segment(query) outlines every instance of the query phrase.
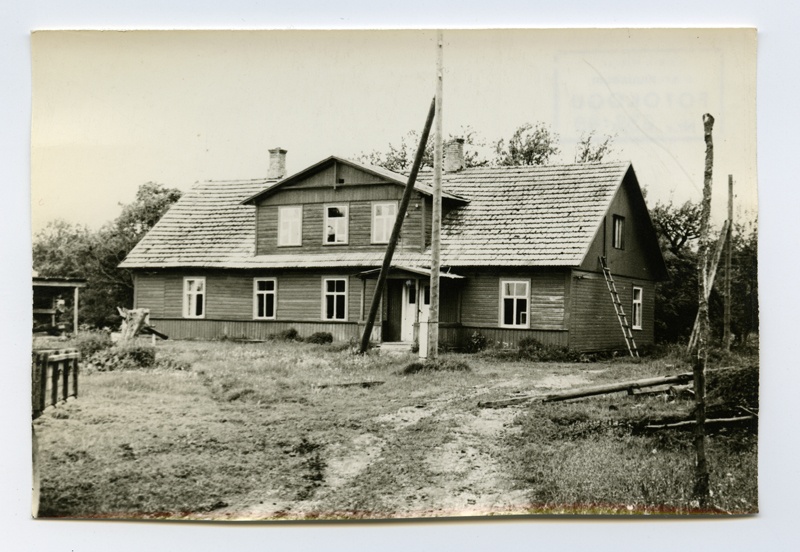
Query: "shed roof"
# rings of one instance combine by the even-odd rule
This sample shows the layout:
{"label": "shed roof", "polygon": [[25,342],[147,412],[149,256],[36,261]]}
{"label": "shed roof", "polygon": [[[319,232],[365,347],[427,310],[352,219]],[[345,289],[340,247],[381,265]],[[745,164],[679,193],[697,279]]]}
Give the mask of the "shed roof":
{"label": "shed roof", "polygon": [[[617,190],[631,167],[629,163],[594,163],[573,165],[471,168],[443,175],[443,187],[455,198],[469,200],[456,202],[442,220],[442,264],[446,266],[578,266],[584,258]],[[129,254],[121,266],[131,268],[205,267],[212,268],[300,268],[323,267],[372,267],[381,265],[383,251],[346,251],[319,254],[307,253],[255,256],[255,207],[249,202],[276,183],[268,180],[241,181],[219,181],[199,183],[183,196]],[[425,253],[396,252],[393,263],[405,266],[428,268],[430,256]],[[418,190],[430,187],[429,173],[419,175]]]}

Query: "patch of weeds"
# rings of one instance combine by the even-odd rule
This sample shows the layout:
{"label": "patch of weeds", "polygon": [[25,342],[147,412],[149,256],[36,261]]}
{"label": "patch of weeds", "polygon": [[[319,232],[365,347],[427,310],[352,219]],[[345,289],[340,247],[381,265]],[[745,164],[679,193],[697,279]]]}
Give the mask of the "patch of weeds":
{"label": "patch of weeds", "polygon": [[521,361],[544,362],[588,362],[593,361],[595,357],[586,355],[566,347],[544,344],[534,338],[527,337],[519,340],[517,348],[495,347],[485,349],[479,352],[481,357],[495,360],[516,362]]}
{"label": "patch of weeds", "polygon": [[131,345],[127,346],[123,345],[100,350],[95,353],[86,361],[86,365],[89,370],[99,371],[132,370],[147,368],[152,368],[156,361],[156,353],[155,348],[150,346]]}
{"label": "patch of weeds", "polygon": [[744,367],[715,372],[708,372],[707,379],[707,403],[709,411],[722,412],[734,412],[741,407],[757,412],[759,407],[759,370],[757,364]]}
{"label": "patch of weeds", "polygon": [[315,332],[307,338],[306,337],[305,341],[312,344],[320,344],[318,345],[328,344],[332,343],[333,337],[330,332]]}
{"label": "patch of weeds", "polygon": [[404,374],[414,374],[420,372],[453,371],[454,372],[468,372],[472,370],[466,362],[460,360],[445,358],[435,360],[427,359],[424,361],[416,361],[409,364],[402,369],[399,373]]}
{"label": "patch of weeds", "polygon": [[275,333],[269,335],[267,340],[274,341],[302,341],[302,339],[299,335],[298,331],[294,328],[288,328],[288,329]]}
{"label": "patch of weeds", "polygon": [[481,351],[485,349],[488,345],[488,340],[485,335],[478,331],[476,331],[471,334],[466,346],[467,352],[472,353],[476,353]]}
{"label": "patch of weeds", "polygon": [[102,350],[110,348],[113,344],[111,340],[110,333],[102,330],[95,330],[93,331],[86,331],[80,332],[74,337],[72,346],[79,350],[82,359],[88,359],[94,354]]}

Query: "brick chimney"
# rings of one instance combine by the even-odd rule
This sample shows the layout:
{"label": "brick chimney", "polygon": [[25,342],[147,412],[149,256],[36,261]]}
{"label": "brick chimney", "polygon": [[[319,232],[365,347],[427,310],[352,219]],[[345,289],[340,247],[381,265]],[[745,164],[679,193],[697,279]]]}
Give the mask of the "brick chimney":
{"label": "brick chimney", "polygon": [[269,166],[267,178],[271,180],[278,180],[284,177],[286,173],[286,168],[285,166],[287,150],[286,150],[279,147],[269,150],[270,157],[269,160]]}
{"label": "brick chimney", "polygon": [[464,157],[464,138],[455,138],[444,144],[444,172],[456,172],[464,168],[465,164]]}

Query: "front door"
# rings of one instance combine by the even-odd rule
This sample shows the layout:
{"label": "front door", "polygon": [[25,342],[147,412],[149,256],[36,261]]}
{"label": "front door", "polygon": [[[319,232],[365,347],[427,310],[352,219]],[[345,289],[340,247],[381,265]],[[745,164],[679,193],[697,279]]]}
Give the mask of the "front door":
{"label": "front door", "polygon": [[412,342],[414,339],[414,325],[416,316],[417,298],[417,280],[408,280],[403,287],[403,308],[401,326],[401,340],[404,342]]}
{"label": "front door", "polygon": [[383,330],[382,340],[386,342],[394,342],[401,341],[401,330],[403,310],[403,280],[397,280],[389,279],[387,282],[387,307],[386,318]]}

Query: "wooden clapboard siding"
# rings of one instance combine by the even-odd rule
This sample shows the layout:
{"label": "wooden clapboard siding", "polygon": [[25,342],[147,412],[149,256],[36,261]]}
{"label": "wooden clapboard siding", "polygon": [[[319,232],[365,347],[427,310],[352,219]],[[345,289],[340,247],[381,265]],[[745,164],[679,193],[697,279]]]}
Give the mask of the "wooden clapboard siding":
{"label": "wooden clapboard siding", "polygon": [[455,323],[460,322],[459,318],[461,309],[461,302],[460,283],[454,283],[443,278],[440,284],[440,307],[439,318],[440,322],[445,324],[450,323]]}
{"label": "wooden clapboard siding", "polygon": [[533,338],[547,345],[552,345],[565,348],[569,343],[569,333],[565,330],[517,330],[506,328],[475,326],[462,326],[457,328],[440,329],[439,333],[447,338],[442,337],[442,342],[453,343],[459,348],[465,348],[473,333],[478,332],[484,335],[490,344],[500,347],[516,347],[520,339],[527,338]]}
{"label": "wooden clapboard siding", "polygon": [[[569,336],[569,347],[581,351],[622,350],[627,348],[604,277],[600,274],[575,271],[572,289],[572,309]],[[646,280],[636,280],[619,276],[614,276],[616,287],[625,313],[629,322],[632,312],[632,287],[635,285],[643,289],[643,324],[641,330],[632,330],[637,346],[653,344],[654,308],[654,283]]]}
{"label": "wooden clapboard siding", "polygon": [[239,321],[204,319],[151,318],[151,323],[155,325],[159,331],[169,336],[170,339],[219,339],[224,337],[263,340],[268,338],[272,335],[292,328],[296,329],[301,337],[307,337],[316,332],[330,332],[333,336],[335,341],[346,341],[359,336],[358,324],[353,322],[343,323],[296,321]]}
{"label": "wooden clapboard siding", "polygon": [[[609,208],[598,228],[581,268],[590,271],[601,271],[598,256],[605,256],[609,267],[615,275],[625,276],[642,279],[657,280],[663,277],[657,240],[654,233],[647,208],[642,198],[632,172],[628,172],[613,198]],[[612,247],[613,215],[624,216],[623,250]]]}
{"label": "wooden clapboard siding", "polygon": [[150,309],[151,316],[164,316],[165,312],[165,284],[164,279],[161,275],[149,273],[144,273],[135,275],[134,291],[134,308],[144,307]]}
{"label": "wooden clapboard siding", "polygon": [[505,279],[521,279],[530,280],[529,321],[531,330],[566,330],[565,322],[566,306],[565,301],[566,289],[564,271],[557,271],[532,270],[527,272],[514,272],[490,274],[482,273],[469,273],[463,286],[461,322],[466,325],[485,327],[498,327],[500,314],[500,280]]}
{"label": "wooden clapboard siding", "polygon": [[[256,247],[258,255],[277,253],[315,252],[319,253],[352,250],[366,250],[383,251],[387,245],[371,243],[372,231],[372,206],[375,201],[399,201],[404,190],[398,185],[387,185],[353,186],[349,188],[327,189],[288,189],[267,198],[257,207],[256,224]],[[297,205],[303,204],[302,246],[278,247],[278,210],[280,205]],[[396,251],[421,251],[422,213],[422,196],[415,192],[405,217]],[[328,244],[324,243],[324,207],[330,204],[344,204],[349,205],[348,244]]]}
{"label": "wooden clapboard siding", "polygon": [[[361,315],[362,281],[352,274],[353,270],[329,269],[312,271],[204,271],[200,270],[183,272],[169,271],[137,275],[136,286],[136,306],[150,309],[152,318],[182,318],[184,277],[204,277],[206,281],[205,318],[221,320],[252,320],[254,299],[253,278],[276,277],[277,287],[276,320],[322,321],[323,287],[323,278],[342,278],[348,281],[347,321],[358,321]],[[367,282],[366,310],[368,310],[375,284],[374,280]]]}

